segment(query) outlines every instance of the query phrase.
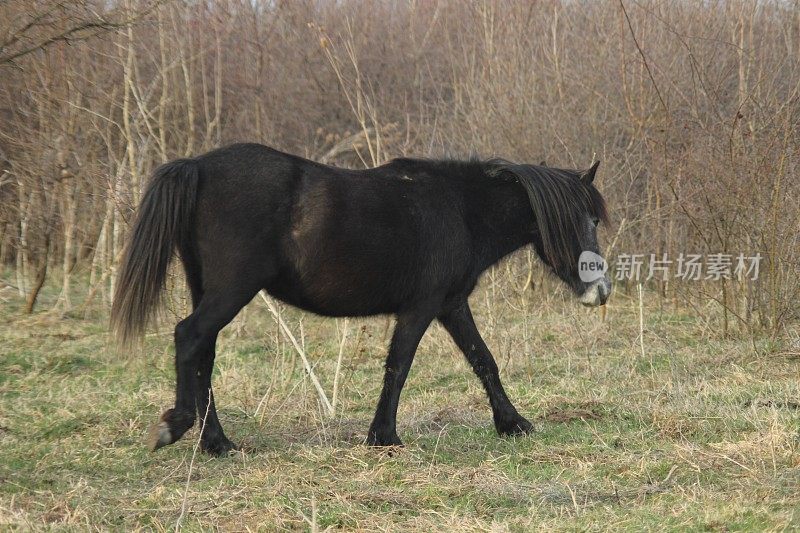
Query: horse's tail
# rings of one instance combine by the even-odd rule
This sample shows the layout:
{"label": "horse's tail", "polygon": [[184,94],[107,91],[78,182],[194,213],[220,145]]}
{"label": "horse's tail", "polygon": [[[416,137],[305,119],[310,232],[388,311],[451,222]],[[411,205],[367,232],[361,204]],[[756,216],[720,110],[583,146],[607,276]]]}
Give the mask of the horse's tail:
{"label": "horse's tail", "polygon": [[175,249],[187,249],[190,242],[199,178],[198,166],[196,160],[182,159],[166,163],[156,170],[143,196],[128,244],[119,271],[111,314],[111,325],[120,346],[129,346],[140,340],[152,316],[159,306],[167,271]]}

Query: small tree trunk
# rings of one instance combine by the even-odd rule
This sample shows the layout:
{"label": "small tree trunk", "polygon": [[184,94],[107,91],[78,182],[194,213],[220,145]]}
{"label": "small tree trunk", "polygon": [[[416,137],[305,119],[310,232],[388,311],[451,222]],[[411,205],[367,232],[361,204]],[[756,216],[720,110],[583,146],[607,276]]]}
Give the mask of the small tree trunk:
{"label": "small tree trunk", "polygon": [[[71,307],[70,293],[71,289],[71,275],[74,262],[77,258],[77,252],[75,249],[75,237],[77,213],[76,198],[78,185],[71,183],[74,180],[64,179],[64,203],[65,215],[63,223],[64,237],[64,244],[62,268],[63,281],[62,284],[62,295],[63,309],[66,313]],[[73,177],[64,175],[65,178]]]}
{"label": "small tree trunk", "polygon": [[28,296],[26,304],[25,313],[31,315],[41,290],[45,282],[49,260],[50,244],[50,234],[49,230],[45,238],[44,249],[44,253],[33,287]]}

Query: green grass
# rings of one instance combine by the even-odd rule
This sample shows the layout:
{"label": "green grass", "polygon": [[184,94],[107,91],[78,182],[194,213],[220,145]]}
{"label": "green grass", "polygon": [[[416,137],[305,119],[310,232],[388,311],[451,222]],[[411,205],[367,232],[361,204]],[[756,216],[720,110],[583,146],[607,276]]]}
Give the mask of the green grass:
{"label": "green grass", "polygon": [[[18,301],[7,301],[0,310],[0,526],[27,529],[173,529],[186,503],[182,525],[190,529],[254,530],[311,529],[457,531],[484,530],[779,530],[800,528],[800,393],[797,350],[754,351],[750,339],[718,339],[685,309],[645,310],[644,358],[638,339],[638,304],[621,296],[611,302],[606,319],[571,302],[549,297],[542,308],[535,301],[493,302],[483,291],[473,300],[478,321],[497,357],[510,396],[536,427],[536,434],[523,438],[497,438],[482,388],[440,327],[432,327],[422,343],[401,401],[398,431],[407,446],[390,454],[361,445],[380,389],[387,319],[350,321],[336,416],[325,417],[297,356],[257,301],[220,336],[214,383],[222,424],[244,451],[220,460],[197,454],[186,491],[197,429],[176,444],[150,454],[143,444],[146,429],[172,401],[174,374],[168,324],[148,338],[145,352],[132,357],[110,350],[103,322],[45,313],[22,318]],[[285,317],[299,337],[305,331],[305,346],[330,397],[340,339],[335,322],[286,309]]]}

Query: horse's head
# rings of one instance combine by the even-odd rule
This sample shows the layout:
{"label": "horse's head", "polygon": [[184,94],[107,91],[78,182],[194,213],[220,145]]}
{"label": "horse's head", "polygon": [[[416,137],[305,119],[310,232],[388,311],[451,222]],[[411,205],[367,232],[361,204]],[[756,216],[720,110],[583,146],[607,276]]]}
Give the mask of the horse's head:
{"label": "horse's head", "polygon": [[600,223],[608,221],[605,202],[593,183],[599,162],[595,162],[587,171],[575,171],[551,168],[540,165],[508,165],[505,170],[512,172],[527,191],[534,218],[532,242],[538,255],[562,281],[566,283],[586,306],[596,306],[605,304],[611,292],[611,282],[606,272],[606,264],[602,257],[597,239],[597,228]]}
{"label": "horse's head", "polygon": [[597,229],[600,223],[608,221],[605,202],[593,183],[599,164],[598,160],[588,170],[580,172],[556,170],[542,187],[542,209],[537,217],[538,231],[534,238],[534,246],[544,261],[552,268],[556,275],[574,291],[583,305],[596,306],[605,304],[611,292],[611,282],[606,272],[607,266],[602,256],[597,238]]}
{"label": "horse's head", "polygon": [[[568,273],[559,276],[572,285],[580,296],[580,302],[584,305],[592,307],[605,304],[611,292],[612,286],[610,279],[607,273],[607,264],[601,253],[597,238],[597,228],[601,222],[607,222],[606,208],[601,195],[594,186],[593,181],[600,161],[596,161],[589,170],[580,175],[579,180],[583,186],[587,189],[589,197],[594,200],[585,206],[580,215],[581,221],[579,229],[576,233],[576,242],[580,243],[581,252],[578,258],[577,264],[573,264]],[[574,280],[576,267],[578,280]]]}

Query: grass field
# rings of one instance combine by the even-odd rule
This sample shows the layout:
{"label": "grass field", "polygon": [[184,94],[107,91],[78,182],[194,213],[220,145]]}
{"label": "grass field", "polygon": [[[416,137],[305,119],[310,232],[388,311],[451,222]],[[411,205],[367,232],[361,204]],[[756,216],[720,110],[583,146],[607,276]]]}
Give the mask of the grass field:
{"label": "grass field", "polygon": [[[497,438],[481,386],[442,329],[434,325],[423,340],[401,401],[398,432],[407,446],[390,453],[361,445],[380,389],[387,319],[348,322],[335,417],[325,417],[299,358],[258,300],[220,336],[214,383],[222,424],[244,451],[227,458],[193,457],[197,428],[176,444],[151,454],[143,443],[147,428],[171,402],[173,393],[172,350],[168,325],[148,338],[144,355],[122,357],[109,348],[104,320],[42,314],[22,318],[21,303],[9,298],[0,312],[0,529],[136,529],[305,530],[519,531],[528,530],[780,530],[800,528],[800,355],[790,336],[777,344],[743,338],[723,341],[700,315],[647,301],[644,307],[644,335],[640,344],[638,299],[616,294],[603,321],[598,313],[556,296],[541,301],[498,296],[488,284],[473,298],[477,320],[498,360],[510,397],[537,428],[526,438]],[[329,398],[344,324],[285,309],[285,318],[304,345]]]}

